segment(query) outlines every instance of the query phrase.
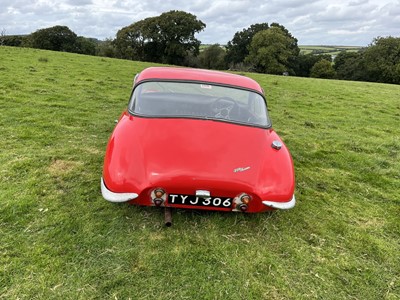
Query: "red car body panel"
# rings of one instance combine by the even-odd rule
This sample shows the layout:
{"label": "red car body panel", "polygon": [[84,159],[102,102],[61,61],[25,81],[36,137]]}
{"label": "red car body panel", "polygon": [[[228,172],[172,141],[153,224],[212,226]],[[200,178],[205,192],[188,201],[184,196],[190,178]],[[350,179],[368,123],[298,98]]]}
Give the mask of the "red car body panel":
{"label": "red car body panel", "polygon": [[[103,178],[105,187],[114,193],[133,193],[139,195],[134,199],[129,200],[131,204],[154,206],[150,193],[157,188],[162,188],[166,194],[195,195],[197,190],[208,190],[212,197],[234,198],[243,193],[250,195],[251,199],[246,212],[259,212],[274,209],[262,203],[263,200],[285,203],[294,198],[295,180],[293,161],[287,148],[272,128],[262,128],[231,123],[219,120],[180,118],[154,118],[132,115],[126,110],[122,115],[108,142],[104,161]],[[173,68],[148,68],[136,78],[136,85],[142,81],[154,79],[166,79],[211,82],[221,84],[238,86],[262,93],[261,87],[254,81],[246,77],[218,72],[198,70]],[[167,199],[162,205],[181,208],[232,211],[235,207],[196,206],[170,203]],[[283,144],[279,150],[271,146],[275,140]]]}
{"label": "red car body panel", "polygon": [[152,67],[146,69],[138,75],[136,79],[136,83],[147,80],[153,80],[157,79],[183,81],[194,81],[215,83],[225,85],[230,85],[238,87],[250,89],[258,92],[263,93],[261,88],[258,83],[251,79],[247,77],[223,72],[199,69],[183,68],[157,67]]}

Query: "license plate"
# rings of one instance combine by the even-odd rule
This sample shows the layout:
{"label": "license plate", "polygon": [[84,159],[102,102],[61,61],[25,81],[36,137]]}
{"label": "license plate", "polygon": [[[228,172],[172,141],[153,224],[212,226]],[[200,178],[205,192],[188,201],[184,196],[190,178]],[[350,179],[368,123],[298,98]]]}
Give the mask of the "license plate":
{"label": "license plate", "polygon": [[168,204],[187,205],[194,206],[211,207],[226,208],[230,208],[232,205],[232,198],[218,197],[200,197],[191,195],[173,194],[169,194],[168,197]]}

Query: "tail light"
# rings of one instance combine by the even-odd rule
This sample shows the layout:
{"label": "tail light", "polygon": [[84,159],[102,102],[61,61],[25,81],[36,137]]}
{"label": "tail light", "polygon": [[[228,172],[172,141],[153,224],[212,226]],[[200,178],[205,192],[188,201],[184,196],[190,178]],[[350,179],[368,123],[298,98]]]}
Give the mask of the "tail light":
{"label": "tail light", "polygon": [[251,196],[245,193],[243,193],[235,197],[234,201],[235,205],[235,209],[234,210],[242,212],[246,212],[248,210],[249,204],[250,203],[252,199]]}
{"label": "tail light", "polygon": [[242,212],[243,212],[247,211],[248,207],[247,205],[242,203],[243,204],[239,204],[237,207],[237,209],[238,209]]}
{"label": "tail light", "polygon": [[151,199],[154,205],[157,206],[161,206],[163,205],[165,201],[167,196],[164,190],[165,189],[159,188],[155,188],[151,193]]}
{"label": "tail light", "polygon": [[249,195],[245,194],[243,194],[240,199],[242,203],[247,204],[245,205],[249,204],[249,203],[251,199]]}

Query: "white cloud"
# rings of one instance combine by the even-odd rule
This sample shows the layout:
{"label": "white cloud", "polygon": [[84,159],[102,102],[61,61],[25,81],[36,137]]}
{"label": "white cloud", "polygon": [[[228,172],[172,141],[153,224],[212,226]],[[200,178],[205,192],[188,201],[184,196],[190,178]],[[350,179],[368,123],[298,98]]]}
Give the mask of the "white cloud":
{"label": "white cloud", "polygon": [[58,25],[65,25],[79,35],[103,39],[114,36],[118,30],[134,22],[172,10],[182,10],[194,14],[207,25],[206,29],[197,36],[203,43],[218,43],[223,44],[232,39],[234,33],[256,23],[268,23],[277,22],[284,25],[302,44],[368,45],[377,36],[399,36],[400,20],[400,0],[311,0],[307,1],[301,0],[216,0],[212,1],[196,0],[189,1],[177,0],[159,0],[151,1],[127,0],[1,0],[3,8],[0,12],[0,29],[5,29],[8,34],[28,34],[42,28]]}

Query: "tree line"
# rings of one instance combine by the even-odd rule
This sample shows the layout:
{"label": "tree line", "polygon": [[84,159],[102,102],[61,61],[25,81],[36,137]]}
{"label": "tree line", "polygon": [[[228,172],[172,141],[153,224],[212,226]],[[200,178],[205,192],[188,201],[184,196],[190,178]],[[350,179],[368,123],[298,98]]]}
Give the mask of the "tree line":
{"label": "tree line", "polygon": [[272,74],[335,79],[366,81],[400,84],[400,38],[394,37],[380,37],[374,38],[370,45],[356,52],[341,52],[333,60],[330,54],[301,54],[298,45],[298,41],[283,25],[276,23],[257,23],[235,33],[232,39],[224,47],[218,44],[210,45],[201,50],[201,43],[194,35],[205,29],[206,25],[194,15],[186,12],[173,10],[154,17],[147,18],[120,29],[114,39],[108,39],[104,41],[78,36],[66,26],[56,26],[48,28],[40,29],[26,36],[6,36],[2,30],[0,37],[0,45],[18,46],[103,56],[140,61],[145,61],[201,68],[224,70],[228,69]]}

